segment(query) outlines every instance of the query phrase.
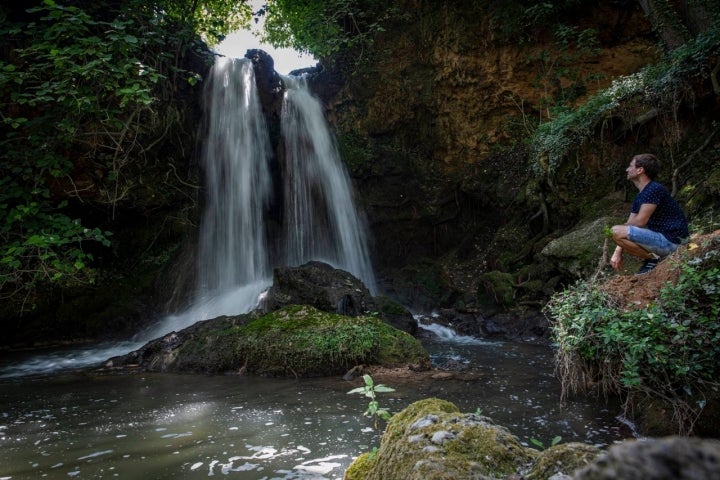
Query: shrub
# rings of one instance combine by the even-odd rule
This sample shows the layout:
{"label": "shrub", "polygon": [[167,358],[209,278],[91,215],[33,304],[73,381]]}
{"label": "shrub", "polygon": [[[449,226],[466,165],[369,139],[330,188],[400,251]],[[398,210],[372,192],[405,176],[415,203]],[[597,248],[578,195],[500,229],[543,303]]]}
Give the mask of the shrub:
{"label": "shrub", "polygon": [[672,406],[677,429],[682,433],[691,433],[695,422],[705,405],[705,395],[718,387],[717,379],[720,372],[720,252],[718,246],[720,239],[716,237],[694,252],[689,248],[680,258],[677,281],[661,289],[656,303],[641,309],[625,309],[598,285],[583,281],[553,296],[546,309],[551,319],[553,335],[556,342],[556,369],[562,383],[562,395],[586,391],[594,384],[604,393],[621,395],[628,410],[634,401],[644,395],[662,400]]}

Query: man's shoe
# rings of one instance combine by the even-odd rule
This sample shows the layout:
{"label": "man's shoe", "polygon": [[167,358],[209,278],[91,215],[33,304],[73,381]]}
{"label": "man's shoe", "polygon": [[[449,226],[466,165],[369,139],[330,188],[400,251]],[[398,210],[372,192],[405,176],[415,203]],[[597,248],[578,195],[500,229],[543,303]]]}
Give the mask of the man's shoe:
{"label": "man's shoe", "polygon": [[658,264],[659,263],[659,259],[648,259],[643,262],[643,264],[636,274],[637,275],[643,275],[648,273],[654,269]]}

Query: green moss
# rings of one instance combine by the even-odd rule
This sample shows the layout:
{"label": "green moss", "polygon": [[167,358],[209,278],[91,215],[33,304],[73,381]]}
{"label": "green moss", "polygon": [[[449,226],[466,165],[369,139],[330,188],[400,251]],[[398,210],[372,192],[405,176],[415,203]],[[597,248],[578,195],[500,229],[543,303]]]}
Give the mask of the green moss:
{"label": "green moss", "polygon": [[496,304],[501,305],[511,305],[514,300],[514,280],[512,274],[496,271],[491,271],[485,273],[480,276],[480,283],[483,285],[485,293],[491,297]]}
{"label": "green moss", "polygon": [[389,327],[390,328],[384,328],[380,335],[381,340],[376,358],[376,363],[386,366],[395,366],[409,364],[429,365],[429,359],[428,354],[420,344],[417,339],[406,332]]}
{"label": "green moss", "polygon": [[293,305],[266,315],[238,328],[235,351],[249,369],[271,375],[285,375],[290,374],[306,376],[341,373],[358,364],[376,364],[389,365],[413,363],[429,364],[428,355],[417,340],[408,334],[392,327],[373,317],[349,317],[320,311],[312,307]]}
{"label": "green moss", "polygon": [[176,363],[178,370],[187,371],[220,372],[237,369],[242,364],[235,348],[238,334],[240,330],[237,325],[233,325],[231,320],[217,324],[213,322],[208,322],[197,332],[193,335],[192,339],[183,343],[178,349],[171,351],[170,357],[161,359],[165,364]]}
{"label": "green moss", "polygon": [[593,446],[574,442],[572,443],[562,444],[551,447],[541,452],[530,471],[523,478],[530,480],[542,480],[547,479],[559,473],[567,475],[571,475],[574,471],[587,465],[600,453],[599,449]]}
{"label": "green moss", "polygon": [[400,303],[393,299],[385,296],[376,296],[375,300],[379,310],[384,314],[389,315],[403,315],[409,313],[406,307]]}
{"label": "green moss", "polygon": [[502,478],[520,471],[538,455],[535,450],[523,447],[516,438],[503,428],[492,424],[489,419],[473,414],[462,414],[454,404],[437,398],[428,398],[414,403],[391,418],[376,454],[362,456],[351,465],[345,478],[369,480],[393,478],[432,479],[471,478]]}
{"label": "green moss", "polygon": [[358,457],[349,467],[344,474],[344,480],[361,480],[367,478],[370,470],[374,466],[377,455],[373,452],[366,452]]}
{"label": "green moss", "polygon": [[394,416],[392,417],[385,434],[391,437],[403,426],[407,424],[411,424],[417,420],[431,414],[438,414],[445,413],[456,414],[460,412],[456,405],[448,401],[436,398],[427,398],[413,403]]}

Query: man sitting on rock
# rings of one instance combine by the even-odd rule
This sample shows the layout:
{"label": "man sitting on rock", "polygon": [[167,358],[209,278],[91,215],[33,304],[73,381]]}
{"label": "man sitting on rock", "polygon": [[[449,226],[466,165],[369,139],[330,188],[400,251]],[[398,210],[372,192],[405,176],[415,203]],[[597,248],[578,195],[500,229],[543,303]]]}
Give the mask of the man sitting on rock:
{"label": "man sitting on rock", "polygon": [[639,192],[632,204],[630,216],[625,224],[612,226],[612,238],[617,246],[611,258],[611,265],[616,271],[621,268],[623,260],[622,256],[624,251],[645,261],[637,274],[646,274],[655,268],[659,262],[678,248],[680,243],[689,236],[687,221],[683,212],[666,187],[654,180],[660,168],[659,162],[653,154],[640,154],[633,157],[627,169],[627,179],[635,185]]}

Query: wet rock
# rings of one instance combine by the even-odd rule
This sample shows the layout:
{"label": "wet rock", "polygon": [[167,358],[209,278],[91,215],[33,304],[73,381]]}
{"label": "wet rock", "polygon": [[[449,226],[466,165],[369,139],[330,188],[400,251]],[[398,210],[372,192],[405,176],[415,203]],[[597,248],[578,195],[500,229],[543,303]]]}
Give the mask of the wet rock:
{"label": "wet rock", "polygon": [[245,57],[251,60],[253,64],[253,70],[255,74],[257,88],[264,114],[270,120],[269,126],[280,119],[281,115],[283,93],[285,89],[283,82],[280,76],[274,69],[274,61],[270,55],[264,51],[259,49],[251,49],[246,52]]}
{"label": "wet rock", "polygon": [[560,480],[569,480],[572,473],[578,469],[586,466],[592,462],[600,453],[600,449],[594,446],[576,442],[555,445],[541,452],[533,464],[529,472],[524,475],[523,480],[543,480],[547,479]]}
{"label": "wet rock", "polygon": [[414,335],[417,330],[417,324],[409,310],[397,302],[387,297],[373,297],[363,282],[348,272],[338,269],[320,261],[313,261],[297,267],[279,267],[274,270],[273,285],[260,306],[264,312],[270,312],[288,305],[310,305],[323,311],[349,316],[374,315],[393,327]]}
{"label": "wet rock", "polygon": [[313,261],[298,267],[280,267],[275,269],[273,275],[273,284],[262,303],[261,308],[266,312],[273,311],[288,305],[311,305],[319,310],[351,316],[369,314],[376,310],[376,305],[367,287],[358,279],[348,272],[333,267],[323,262]]}
{"label": "wet rock", "polygon": [[462,414],[452,403],[431,397],[414,403],[390,419],[377,453],[361,455],[347,468],[345,480],[361,480],[398,478],[432,480],[448,479],[601,480],[708,480],[720,478],[720,440],[680,437],[671,437],[641,440],[629,440],[615,445],[605,452],[594,446],[577,442],[555,445],[541,452],[524,446],[504,427],[496,425],[487,417],[474,414]]}
{"label": "wet rock", "polygon": [[482,322],[482,330],[485,335],[490,336],[500,336],[505,335],[509,332],[506,329],[491,319],[487,319]]}

